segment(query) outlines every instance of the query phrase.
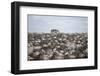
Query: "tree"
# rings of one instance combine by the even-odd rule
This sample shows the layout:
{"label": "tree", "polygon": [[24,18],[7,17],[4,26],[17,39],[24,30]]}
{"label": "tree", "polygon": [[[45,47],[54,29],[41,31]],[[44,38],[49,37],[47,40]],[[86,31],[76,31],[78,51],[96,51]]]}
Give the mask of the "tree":
{"label": "tree", "polygon": [[59,33],[59,30],[55,29],[51,29],[51,33]]}

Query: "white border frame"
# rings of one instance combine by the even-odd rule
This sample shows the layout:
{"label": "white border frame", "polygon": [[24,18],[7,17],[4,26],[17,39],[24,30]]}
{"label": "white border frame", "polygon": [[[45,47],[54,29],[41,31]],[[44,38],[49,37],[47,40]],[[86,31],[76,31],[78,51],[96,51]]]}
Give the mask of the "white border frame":
{"label": "white border frame", "polygon": [[[39,69],[54,68],[70,67],[90,66],[94,66],[94,11],[92,10],[83,10],[79,9],[81,10],[76,9],[78,10],[74,9],[63,9],[51,8],[35,7],[29,7],[21,6],[20,9],[20,70],[35,69]],[[70,59],[66,60],[68,59],[62,60],[56,60],[40,61],[27,61],[27,14],[35,14],[42,15],[40,14],[45,15],[58,15],[62,16],[60,15],[65,16],[87,16],[88,18],[88,59]]]}

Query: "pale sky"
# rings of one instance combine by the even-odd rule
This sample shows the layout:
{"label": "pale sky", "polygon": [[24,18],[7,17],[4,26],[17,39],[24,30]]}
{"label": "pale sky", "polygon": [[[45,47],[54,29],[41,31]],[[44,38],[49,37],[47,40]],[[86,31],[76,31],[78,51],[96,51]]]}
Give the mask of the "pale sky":
{"label": "pale sky", "polygon": [[53,16],[47,15],[49,16],[45,15],[28,15],[27,18],[28,16],[27,20],[28,18],[28,32],[50,32],[51,29],[56,29],[60,31],[61,32],[67,33],[82,32],[88,32],[88,17],[73,16]]}

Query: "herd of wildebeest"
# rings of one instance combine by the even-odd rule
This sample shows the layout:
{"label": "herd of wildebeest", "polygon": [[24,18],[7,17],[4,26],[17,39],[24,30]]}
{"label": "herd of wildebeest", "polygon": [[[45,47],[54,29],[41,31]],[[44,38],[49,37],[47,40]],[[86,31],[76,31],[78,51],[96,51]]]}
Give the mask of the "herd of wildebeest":
{"label": "herd of wildebeest", "polygon": [[57,34],[53,33],[28,33],[28,61],[39,60],[53,60],[68,59],[77,59],[84,58],[88,58],[88,34],[86,33],[55,33]]}

